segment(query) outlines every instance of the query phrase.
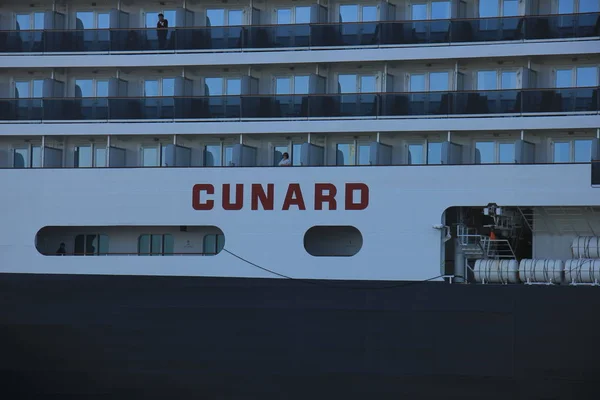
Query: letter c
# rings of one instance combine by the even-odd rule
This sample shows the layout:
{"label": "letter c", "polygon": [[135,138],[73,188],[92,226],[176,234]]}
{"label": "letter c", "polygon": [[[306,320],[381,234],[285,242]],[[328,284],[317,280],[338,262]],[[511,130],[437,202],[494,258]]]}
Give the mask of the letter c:
{"label": "letter c", "polygon": [[197,184],[193,186],[192,195],[192,206],[194,210],[212,210],[214,205],[214,200],[207,200],[202,204],[201,199],[200,193],[203,191],[210,195],[214,195],[214,186],[210,184]]}

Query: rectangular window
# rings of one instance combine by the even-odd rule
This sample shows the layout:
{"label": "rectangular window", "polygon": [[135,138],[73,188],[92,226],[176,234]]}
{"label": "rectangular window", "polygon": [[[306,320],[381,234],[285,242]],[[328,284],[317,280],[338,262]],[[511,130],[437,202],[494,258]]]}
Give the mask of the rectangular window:
{"label": "rectangular window", "polygon": [[91,256],[104,255],[108,254],[108,250],[109,240],[108,236],[103,234],[82,234],[75,237],[74,251],[74,255],[82,255]]}
{"label": "rectangular window", "polygon": [[167,255],[172,255],[174,250],[174,241],[172,235],[168,234],[147,234],[139,236],[138,240],[138,255],[162,256]]}
{"label": "rectangular window", "polygon": [[142,167],[154,167],[160,165],[160,152],[158,147],[144,147],[141,152],[142,154]]}
{"label": "rectangular window", "polygon": [[106,167],[107,165],[107,151],[106,147],[97,147],[95,148],[94,161],[94,167]]}
{"label": "rectangular window", "polygon": [[29,149],[27,148],[21,148],[17,149],[13,149],[13,167],[16,168],[29,168],[30,166]]}
{"label": "rectangular window", "polygon": [[15,81],[15,98],[42,98],[43,92],[43,79],[36,79],[29,81]]}
{"label": "rectangular window", "polygon": [[231,166],[233,159],[233,145],[228,145],[215,144],[211,145],[206,145],[204,151],[204,166]]}
{"label": "rectangular window", "polygon": [[336,165],[370,165],[370,146],[368,142],[356,141],[348,143],[338,143],[336,146]]}
{"label": "rectangular window", "polygon": [[75,167],[83,168],[86,167],[92,167],[92,146],[79,146],[75,148]]}
{"label": "rectangular window", "polygon": [[441,164],[442,148],[442,143],[440,142],[428,142],[427,145],[427,164],[433,165],[435,164],[436,165]]}
{"label": "rectangular window", "polygon": [[499,143],[498,150],[498,163],[515,163],[515,147],[514,143]]}
{"label": "rectangular window", "polygon": [[424,155],[424,144],[408,144],[408,164],[413,165],[420,165],[425,164]]}
{"label": "rectangular window", "polygon": [[206,11],[208,26],[214,27],[221,26],[239,26],[243,25],[243,11],[241,10],[210,9]]}
{"label": "rectangular window", "polygon": [[358,93],[372,93],[377,92],[377,80],[376,76],[372,75],[341,74],[338,77],[338,91],[343,94],[345,93],[349,94]]}
{"label": "rectangular window", "polygon": [[476,163],[482,164],[491,163],[495,163],[496,159],[495,154],[495,142],[476,142],[475,146],[476,152]]}
{"label": "rectangular window", "polygon": [[590,162],[592,153],[592,140],[574,140],[574,162]]}
{"label": "rectangular window", "polygon": [[571,161],[570,152],[570,142],[554,142],[554,163],[566,163]]}
{"label": "rectangular window", "polygon": [[410,74],[409,79],[409,91],[412,92],[445,91],[449,91],[449,73],[445,71],[440,72],[434,72]]}

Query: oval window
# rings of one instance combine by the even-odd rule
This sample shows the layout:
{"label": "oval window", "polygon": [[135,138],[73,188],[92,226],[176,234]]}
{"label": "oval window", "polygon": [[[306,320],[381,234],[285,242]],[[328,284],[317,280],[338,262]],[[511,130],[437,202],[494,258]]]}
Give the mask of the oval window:
{"label": "oval window", "polygon": [[350,257],[355,255],[361,250],[363,243],[363,238],[361,232],[356,228],[352,226],[314,226],[307,230],[304,236],[304,246],[306,251],[311,255],[317,257]]}

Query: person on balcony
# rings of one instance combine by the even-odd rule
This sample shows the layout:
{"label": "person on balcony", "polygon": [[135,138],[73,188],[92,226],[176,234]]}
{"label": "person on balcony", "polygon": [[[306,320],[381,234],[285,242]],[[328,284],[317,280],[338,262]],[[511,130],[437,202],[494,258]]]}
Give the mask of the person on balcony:
{"label": "person on balcony", "polygon": [[278,165],[281,166],[291,166],[291,162],[289,158],[289,155],[286,151],[283,155],[281,160]]}
{"label": "person on balcony", "polygon": [[164,18],[164,16],[161,12],[159,15],[158,13],[157,31],[159,50],[167,48],[166,47],[167,38],[168,32],[168,20]]}

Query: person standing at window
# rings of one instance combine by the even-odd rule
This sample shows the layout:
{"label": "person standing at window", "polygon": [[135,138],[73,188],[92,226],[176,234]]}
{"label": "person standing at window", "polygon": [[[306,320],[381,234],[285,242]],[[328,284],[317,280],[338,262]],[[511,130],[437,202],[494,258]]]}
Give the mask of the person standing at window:
{"label": "person standing at window", "polygon": [[60,245],[57,251],[56,250],[56,255],[61,255],[61,256],[66,254],[66,248],[65,243],[60,243]]}
{"label": "person standing at window", "polygon": [[160,49],[164,49],[166,48],[166,44],[168,31],[168,20],[164,18],[164,16],[161,12],[159,15],[158,13],[157,32],[159,48]]}
{"label": "person standing at window", "polygon": [[291,162],[289,158],[289,155],[286,151],[283,155],[281,160],[278,165],[281,166],[291,166]]}

